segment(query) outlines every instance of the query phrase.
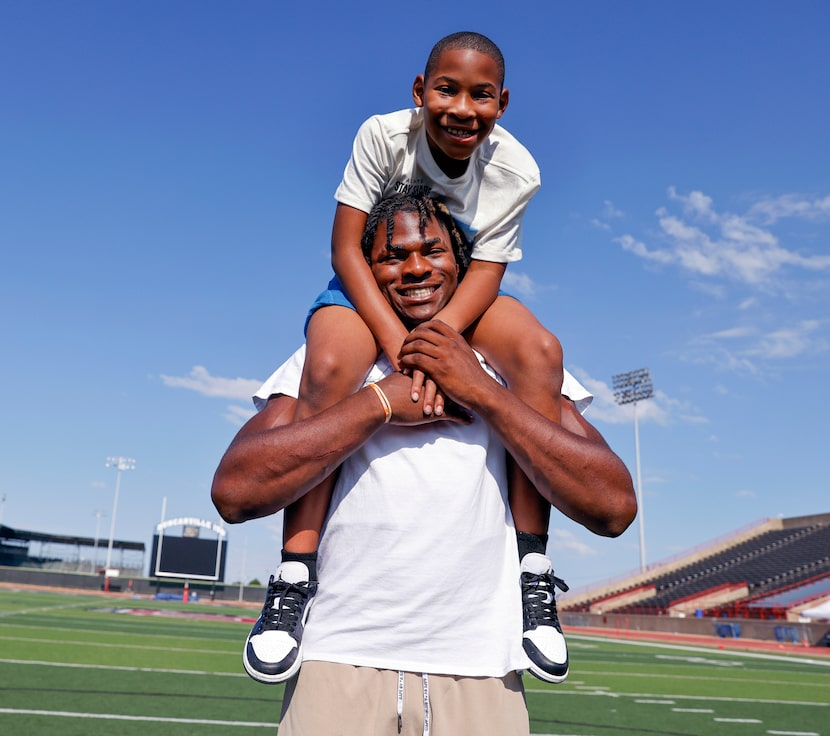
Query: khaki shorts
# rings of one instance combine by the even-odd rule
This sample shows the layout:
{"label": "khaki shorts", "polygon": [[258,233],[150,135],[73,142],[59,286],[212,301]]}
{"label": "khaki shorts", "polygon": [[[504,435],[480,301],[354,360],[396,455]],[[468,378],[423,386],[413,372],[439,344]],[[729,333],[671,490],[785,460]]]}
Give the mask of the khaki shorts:
{"label": "khaki shorts", "polygon": [[407,673],[316,661],[304,662],[298,675],[287,684],[278,736],[425,736],[529,736],[529,722],[521,677],[514,672],[500,679]]}

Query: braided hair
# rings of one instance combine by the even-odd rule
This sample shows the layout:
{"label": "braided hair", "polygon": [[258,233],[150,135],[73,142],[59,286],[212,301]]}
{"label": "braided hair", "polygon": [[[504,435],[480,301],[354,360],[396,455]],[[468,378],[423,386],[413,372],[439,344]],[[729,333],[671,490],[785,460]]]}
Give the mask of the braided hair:
{"label": "braided hair", "polygon": [[424,75],[426,80],[434,70],[443,52],[447,50],[465,50],[469,49],[490,57],[497,65],[501,84],[503,88],[505,75],[505,63],[501,50],[492,40],[481,34],[470,31],[462,31],[445,36],[436,43],[429,55],[426,63]]}
{"label": "braided hair", "polygon": [[372,262],[371,258],[376,233],[382,222],[386,224],[386,246],[391,247],[394,228],[394,218],[398,213],[409,212],[417,214],[419,218],[419,225],[422,235],[431,219],[437,220],[448,232],[453,253],[459,268],[459,279],[463,277],[470,262],[471,247],[467,239],[443,202],[424,194],[393,194],[379,201],[369,213],[361,240],[361,246],[364,257],[370,266]]}

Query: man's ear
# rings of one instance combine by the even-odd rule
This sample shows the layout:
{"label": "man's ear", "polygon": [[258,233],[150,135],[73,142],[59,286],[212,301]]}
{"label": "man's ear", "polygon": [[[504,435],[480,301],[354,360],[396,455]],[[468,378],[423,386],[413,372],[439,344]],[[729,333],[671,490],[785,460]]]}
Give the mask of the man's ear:
{"label": "man's ear", "polygon": [[423,73],[416,76],[413,85],[412,92],[413,100],[417,108],[418,107],[423,107],[424,103],[425,79]]}
{"label": "man's ear", "polygon": [[499,110],[497,118],[501,117],[505,111],[508,105],[509,99],[509,91],[507,88],[503,88],[501,93],[499,97]]}

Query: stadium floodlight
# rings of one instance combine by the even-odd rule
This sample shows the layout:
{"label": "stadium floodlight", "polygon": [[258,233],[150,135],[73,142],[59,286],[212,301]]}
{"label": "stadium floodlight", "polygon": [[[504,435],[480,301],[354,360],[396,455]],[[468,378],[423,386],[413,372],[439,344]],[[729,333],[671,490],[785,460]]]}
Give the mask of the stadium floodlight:
{"label": "stadium floodlight", "polygon": [[620,405],[633,404],[635,441],[636,489],[638,505],[638,517],[640,557],[640,571],[645,572],[646,566],[643,497],[640,464],[639,438],[637,412],[637,402],[653,398],[653,387],[648,368],[644,368],[612,376],[615,402]]}
{"label": "stadium floodlight", "polygon": [[100,530],[101,518],[107,514],[103,509],[96,509],[94,513],[96,520],[96,526],[91,564],[91,571],[94,572],[97,564],[98,550],[100,535]]}
{"label": "stadium floodlight", "polygon": [[[111,564],[117,509],[122,471],[135,470],[135,459],[120,456],[107,458],[106,467],[114,467],[117,471],[116,483],[110,530],[108,546],[105,566],[105,570],[109,571]],[[108,571],[104,574],[108,575]]]}

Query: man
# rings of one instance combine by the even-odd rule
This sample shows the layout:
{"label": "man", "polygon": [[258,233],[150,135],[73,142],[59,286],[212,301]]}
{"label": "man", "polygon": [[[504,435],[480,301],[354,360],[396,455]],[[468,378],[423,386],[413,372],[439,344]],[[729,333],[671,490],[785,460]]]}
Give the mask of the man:
{"label": "man", "polygon": [[366,387],[316,416],[291,424],[298,372],[271,385],[266,406],[241,429],[220,463],[213,483],[213,500],[225,521],[236,523],[278,512],[337,470],[335,489],[320,548],[318,577],[322,583],[304,632],[303,667],[286,690],[280,736],[338,734],[527,734],[529,729],[521,681],[516,673],[529,663],[522,647],[522,611],[518,595],[519,563],[507,500],[506,448],[550,504],[596,533],[616,537],[628,527],[637,511],[630,476],[620,460],[568,400],[563,400],[562,426],[549,422],[499,383],[458,332],[433,318],[450,299],[458,285],[460,245],[451,235],[452,223],[430,199],[400,195],[381,202],[369,218],[363,247],[380,291],[411,331],[400,355],[401,366],[428,374],[459,409],[442,417],[425,416],[421,404],[411,401],[411,378],[374,366]]}

